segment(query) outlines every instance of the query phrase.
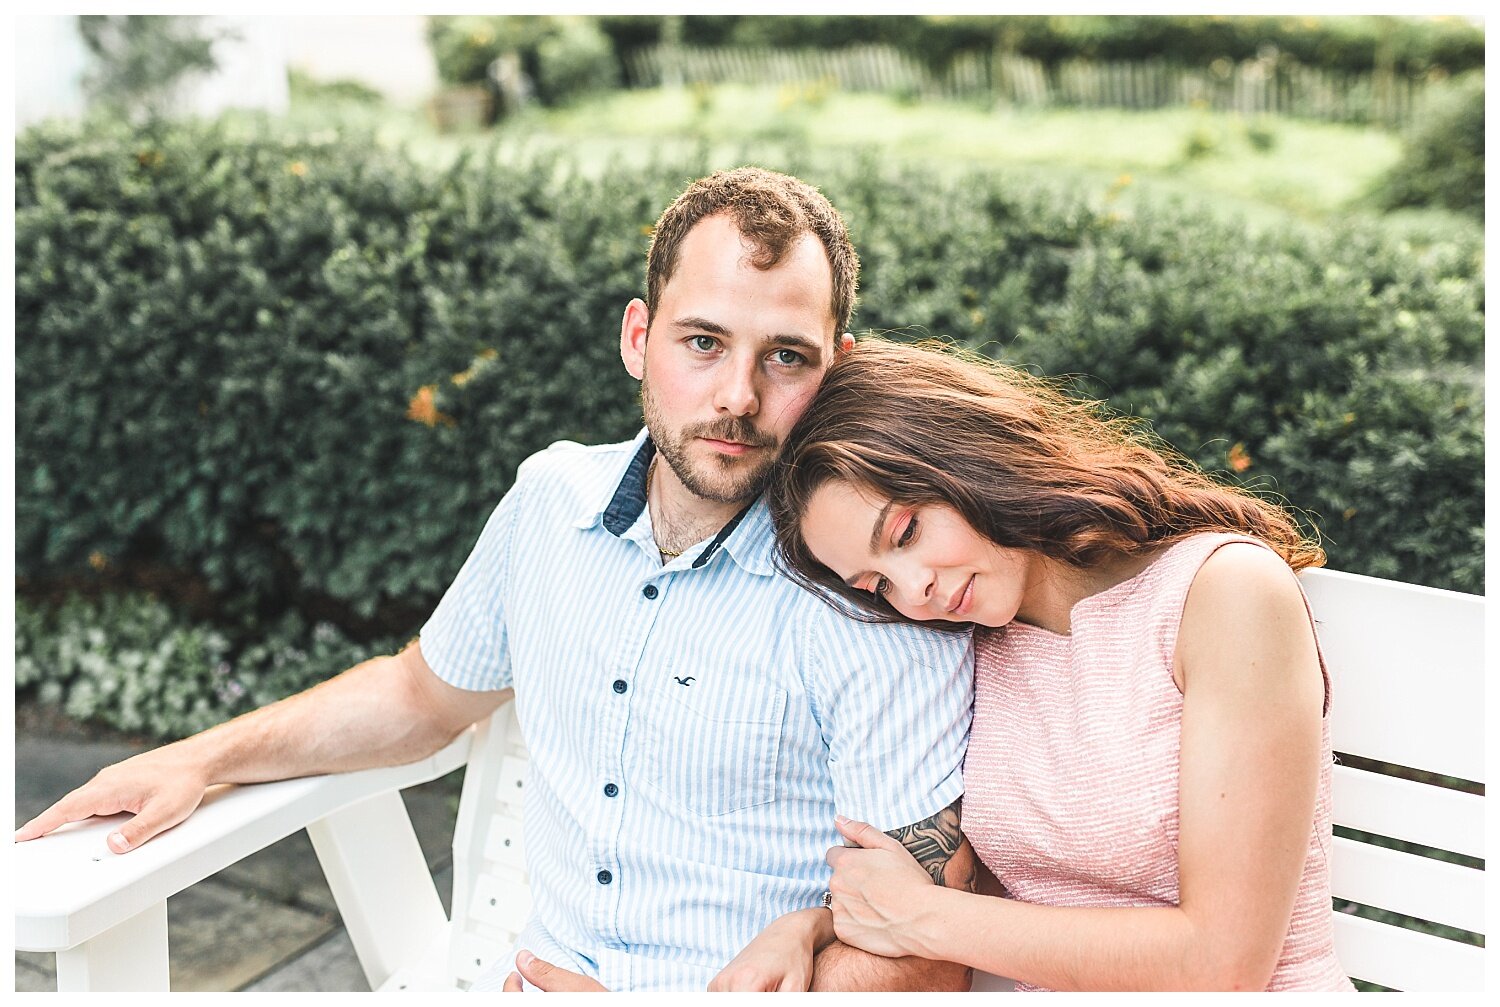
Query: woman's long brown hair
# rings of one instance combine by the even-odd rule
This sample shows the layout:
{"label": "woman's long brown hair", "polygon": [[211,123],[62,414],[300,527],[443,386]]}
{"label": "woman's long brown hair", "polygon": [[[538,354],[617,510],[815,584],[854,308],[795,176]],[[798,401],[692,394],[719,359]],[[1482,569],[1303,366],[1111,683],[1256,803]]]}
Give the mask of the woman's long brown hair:
{"label": "woman's long brown hair", "polygon": [[846,613],[866,621],[907,621],[883,598],[849,586],[811,555],[800,529],[813,492],[830,480],[842,480],[903,506],[941,503],[953,507],[975,530],[1001,546],[1031,550],[1082,569],[1119,557],[1140,555],[1200,531],[1242,532],[1267,542],[1294,570],[1323,564],[1325,556],[1315,540],[1306,537],[1285,508],[1235,487],[1222,485],[1154,439],[1136,422],[1108,415],[1099,403],[1071,399],[1051,381],[937,342],[909,345],[868,337],[830,366],[814,401],[789,436],[766,495],[777,530],[780,563],[795,580],[827,598]]}

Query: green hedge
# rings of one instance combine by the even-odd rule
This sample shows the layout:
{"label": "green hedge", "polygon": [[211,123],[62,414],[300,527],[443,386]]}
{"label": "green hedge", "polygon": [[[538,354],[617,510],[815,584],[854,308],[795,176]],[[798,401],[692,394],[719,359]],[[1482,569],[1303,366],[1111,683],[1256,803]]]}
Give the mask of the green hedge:
{"label": "green hedge", "polygon": [[624,175],[596,184],[573,178],[547,162],[516,172],[463,162],[437,173],[363,143],[307,145],[235,140],[219,134],[175,131],[137,136],[34,132],[20,140],[17,158],[17,379],[19,388],[17,572],[33,578],[103,567],[105,574],[149,563],[194,572],[212,589],[301,605],[311,596],[337,599],[359,616],[382,611],[408,625],[448,583],[475,528],[526,455],[556,438],[596,439],[630,433],[639,411],[609,330],[626,300],[635,293],[648,227],[682,174],[663,172],[653,186]]}
{"label": "green hedge", "polygon": [[379,651],[392,652],[396,642],[355,643],[328,622],[309,623],[294,610],[275,619],[222,627],[189,617],[176,607],[149,595],[133,592],[92,597],[71,594],[59,604],[36,604],[23,597],[17,599],[15,685],[45,704],[59,707],[76,720],[99,722],[119,730],[169,740],[184,737],[317,684]]}
{"label": "green hedge", "polygon": [[611,39],[600,30],[594,18],[576,16],[514,15],[461,15],[429,17],[426,31],[440,80],[449,85],[486,84],[489,64],[505,52],[518,54],[523,69],[535,83],[538,98],[547,105],[561,105],[589,93],[618,86],[620,68]]}
{"label": "green hedge", "polygon": [[[683,17],[683,39],[687,44],[832,48],[874,43],[893,45],[941,72],[962,52],[987,52],[997,45],[1050,64],[1073,58],[1108,60],[1166,59],[1201,66],[1220,58],[1239,60],[1258,58],[1269,48],[1306,65],[1346,73],[1368,73],[1384,62],[1396,72],[1418,77],[1434,71],[1455,74],[1484,66],[1484,29],[1461,17],[1150,15],[881,16],[877,15],[721,16]],[[620,52],[661,41],[661,16],[619,15],[598,18]]]}
{"label": "green hedge", "polygon": [[[442,593],[522,458],[560,437],[596,443],[630,436],[640,423],[637,390],[618,361],[615,333],[624,302],[641,291],[650,223],[702,163],[615,166],[590,179],[549,158],[503,163],[478,156],[437,171],[358,139],[297,143],[195,127],[133,134],[100,125],[29,130],[18,138],[16,192],[16,564],[23,595],[66,584],[143,585],[212,613],[228,599],[265,619],[295,610],[362,640],[409,636]],[[1173,205],[1119,215],[1104,201],[1018,187],[988,174],[947,178],[850,161],[789,167],[822,187],[847,216],[865,264],[858,326],[948,335],[1078,382],[1080,389],[1154,420],[1164,437],[1208,466],[1284,494],[1324,529],[1333,567],[1470,591],[1482,590],[1482,238],[1477,228],[1422,247],[1387,237],[1373,225],[1258,236]]]}
{"label": "green hedge", "polygon": [[1401,160],[1375,189],[1373,202],[1386,209],[1413,207],[1436,207],[1462,213],[1482,224],[1484,216],[1485,176],[1485,115],[1484,74],[1470,72],[1437,97],[1407,139]]}

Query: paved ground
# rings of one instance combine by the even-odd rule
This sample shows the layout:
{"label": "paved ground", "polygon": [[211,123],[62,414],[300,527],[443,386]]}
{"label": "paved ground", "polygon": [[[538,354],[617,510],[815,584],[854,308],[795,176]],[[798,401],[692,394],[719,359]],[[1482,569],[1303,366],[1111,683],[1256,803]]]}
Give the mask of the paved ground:
{"label": "paved ground", "polygon": [[[180,893],[168,902],[171,984],[173,991],[362,991],[369,990],[305,832],[297,833]],[[15,750],[15,822],[17,827],[105,766],[152,746],[143,740],[81,727],[38,707],[18,708]],[[451,841],[462,771],[402,794],[447,910],[451,890]],[[55,990],[53,955],[15,952],[17,991]]]}

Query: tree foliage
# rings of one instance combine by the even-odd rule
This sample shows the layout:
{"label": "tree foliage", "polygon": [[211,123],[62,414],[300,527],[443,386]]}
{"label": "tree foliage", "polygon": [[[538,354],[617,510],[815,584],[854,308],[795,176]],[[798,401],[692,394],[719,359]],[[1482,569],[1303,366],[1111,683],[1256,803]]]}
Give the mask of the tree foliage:
{"label": "tree foliage", "polygon": [[171,15],[79,15],[78,22],[79,33],[94,60],[84,79],[85,92],[97,109],[138,118],[158,118],[171,110],[176,88],[183,78],[195,72],[210,72],[217,66],[212,50],[219,36],[204,30],[202,17]]}

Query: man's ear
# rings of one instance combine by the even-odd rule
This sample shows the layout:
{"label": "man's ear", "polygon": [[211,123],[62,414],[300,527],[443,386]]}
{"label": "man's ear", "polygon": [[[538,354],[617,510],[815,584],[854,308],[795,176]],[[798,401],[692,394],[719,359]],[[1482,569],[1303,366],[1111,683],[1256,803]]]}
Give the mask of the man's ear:
{"label": "man's ear", "polygon": [[628,303],[622,318],[620,344],[621,357],[628,372],[637,380],[642,380],[645,372],[645,353],[649,323],[649,313],[645,302],[638,297]]}
{"label": "man's ear", "polygon": [[850,351],[855,347],[855,340],[851,333],[844,332],[837,342],[837,351],[841,353]]}

